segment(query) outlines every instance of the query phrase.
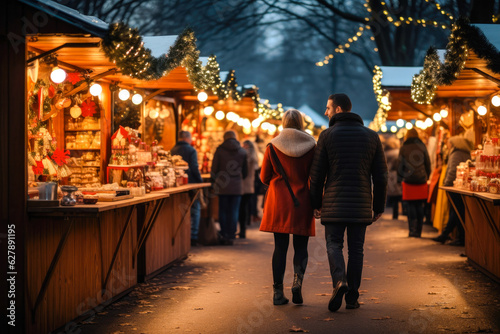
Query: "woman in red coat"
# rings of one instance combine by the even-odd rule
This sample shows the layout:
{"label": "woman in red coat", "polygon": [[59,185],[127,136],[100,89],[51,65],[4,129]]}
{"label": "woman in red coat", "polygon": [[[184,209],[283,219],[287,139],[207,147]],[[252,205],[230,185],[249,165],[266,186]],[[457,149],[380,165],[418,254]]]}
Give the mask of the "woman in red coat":
{"label": "woman in red coat", "polygon": [[275,247],[272,260],[274,287],[273,301],[274,305],[280,305],[288,303],[288,299],[284,296],[283,287],[283,281],[286,264],[286,256],[289,244],[289,234],[293,234],[294,257],[293,261],[294,267],[294,279],[292,287],[293,302],[299,304],[303,303],[301,292],[302,283],[308,260],[307,247],[309,236],[315,236],[315,228],[312,208],[310,202],[309,173],[313,158],[316,143],[313,137],[303,131],[303,119],[299,110],[291,109],[284,113],[282,123],[284,130],[269,143],[273,147],[287,177],[294,194],[298,200],[299,206],[295,207],[290,193],[284,178],[279,172],[275,159],[271,154],[271,146],[267,147],[262,164],[261,179],[264,184],[269,185],[260,230],[274,233]]}

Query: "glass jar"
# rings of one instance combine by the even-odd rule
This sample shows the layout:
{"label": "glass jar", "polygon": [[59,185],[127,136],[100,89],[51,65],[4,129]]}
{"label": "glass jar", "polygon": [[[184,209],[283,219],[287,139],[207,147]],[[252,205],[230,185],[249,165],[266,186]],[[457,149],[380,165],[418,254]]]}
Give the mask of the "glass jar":
{"label": "glass jar", "polygon": [[485,176],[482,176],[478,177],[478,191],[481,192],[486,192],[488,191],[488,187],[489,181],[487,177]]}
{"label": "glass jar", "polygon": [[478,192],[478,178],[474,176],[474,178],[473,176],[470,182],[470,191],[477,192]]}
{"label": "glass jar", "polygon": [[500,190],[500,179],[496,178],[492,179],[491,178],[489,185],[488,184],[488,189],[489,193],[496,194],[498,194]]}

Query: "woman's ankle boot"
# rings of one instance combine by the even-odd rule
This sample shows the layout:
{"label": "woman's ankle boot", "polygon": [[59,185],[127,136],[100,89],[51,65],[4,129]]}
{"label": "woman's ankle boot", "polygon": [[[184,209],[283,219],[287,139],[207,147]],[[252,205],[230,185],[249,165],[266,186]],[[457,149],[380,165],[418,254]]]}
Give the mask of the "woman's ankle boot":
{"label": "woman's ankle boot", "polygon": [[303,275],[295,273],[294,275],[294,279],[293,283],[292,288],[291,287],[293,297],[292,300],[294,304],[302,304],[303,302],[301,291],[303,279]]}
{"label": "woman's ankle boot", "polygon": [[290,301],[284,296],[283,285],[284,284],[275,284],[277,283],[273,284],[273,304],[276,305],[283,305],[288,303]]}

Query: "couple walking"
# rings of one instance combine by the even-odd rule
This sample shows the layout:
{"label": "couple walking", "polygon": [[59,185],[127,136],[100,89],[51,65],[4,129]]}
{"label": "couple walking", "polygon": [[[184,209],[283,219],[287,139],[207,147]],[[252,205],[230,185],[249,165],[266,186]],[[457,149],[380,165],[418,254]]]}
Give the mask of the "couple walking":
{"label": "couple walking", "polygon": [[[283,114],[283,131],[271,141],[266,150],[261,171],[261,181],[269,186],[260,230],[274,233],[275,247],[272,259],[273,281],[273,304],[280,305],[289,303],[283,291],[283,282],[286,265],[286,255],[289,243],[289,234],[293,234],[294,255],[293,259],[294,277],[292,288],[292,301],[297,304],[303,303],[301,288],[308,261],[307,245],[309,237],[315,235],[314,218],[321,218],[321,222],[325,227],[326,246],[333,286],[333,292],[328,307],[333,313],[340,308],[345,294],[346,308],[357,308],[363,263],[363,249],[366,227],[380,218],[385,206],[387,179],[387,167],[381,142],[377,134],[364,126],[361,117],[351,112],[351,101],[346,94],[334,94],[329,97],[325,114],[329,119],[329,128],[320,134],[317,146],[313,137],[303,131],[303,120],[300,112],[291,108]],[[348,263],[346,272],[343,254],[344,233],[347,229]]]}

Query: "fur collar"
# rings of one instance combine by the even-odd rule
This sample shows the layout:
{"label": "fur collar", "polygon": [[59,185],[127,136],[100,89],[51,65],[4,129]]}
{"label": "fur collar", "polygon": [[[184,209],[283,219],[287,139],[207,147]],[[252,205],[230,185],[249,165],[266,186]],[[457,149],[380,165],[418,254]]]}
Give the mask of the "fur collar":
{"label": "fur collar", "polygon": [[284,128],[278,136],[271,140],[271,144],[275,146],[278,150],[290,157],[301,157],[312,149],[316,144],[315,139],[310,135],[303,131],[291,128]]}

